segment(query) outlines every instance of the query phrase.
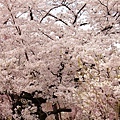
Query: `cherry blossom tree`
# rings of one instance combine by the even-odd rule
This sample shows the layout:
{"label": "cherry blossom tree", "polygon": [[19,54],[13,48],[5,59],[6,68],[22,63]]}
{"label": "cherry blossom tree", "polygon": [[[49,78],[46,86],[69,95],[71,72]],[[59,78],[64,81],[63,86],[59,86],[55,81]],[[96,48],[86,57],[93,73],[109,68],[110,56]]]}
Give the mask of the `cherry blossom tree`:
{"label": "cherry blossom tree", "polygon": [[60,120],[118,120],[120,117],[120,37],[119,39],[120,31],[120,4],[119,0],[46,0],[0,0],[0,51],[0,92],[0,119],[4,120],[40,120],[53,120],[51,119]]}

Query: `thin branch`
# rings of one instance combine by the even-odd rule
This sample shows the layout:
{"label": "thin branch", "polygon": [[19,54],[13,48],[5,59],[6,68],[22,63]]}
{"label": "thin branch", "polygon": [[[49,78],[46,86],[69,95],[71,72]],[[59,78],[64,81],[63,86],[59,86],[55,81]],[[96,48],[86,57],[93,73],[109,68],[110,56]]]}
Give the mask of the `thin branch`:
{"label": "thin branch", "polygon": [[68,5],[64,4],[62,5],[64,6],[69,10],[71,11],[74,16],[74,20],[72,24],[75,24],[77,20],[79,13],[83,10],[86,5],[86,2],[80,9],[77,13],[76,15],[75,13]]}
{"label": "thin branch", "polygon": [[107,15],[111,15],[110,14],[108,6],[108,2],[107,1],[107,5],[103,4],[100,0],[98,0],[100,4],[104,6],[105,7],[107,11]]}
{"label": "thin branch", "polygon": [[[46,13],[44,17],[42,17],[42,20],[41,18],[40,23],[42,22],[45,17],[49,15],[49,14],[52,10],[60,7],[64,5],[58,5],[60,6],[56,6],[52,8]],[[47,11],[42,10],[45,12]]]}
{"label": "thin branch", "polygon": [[78,16],[81,11],[83,10],[86,5],[86,2],[80,9],[75,16],[75,18],[73,22],[74,25],[77,21]]}
{"label": "thin branch", "polygon": [[27,61],[29,61],[28,55],[26,51],[25,52],[25,56]]}
{"label": "thin branch", "polygon": [[[40,19],[40,24],[42,22],[45,17],[50,16],[54,18],[59,21],[60,21],[66,25],[68,26],[68,24],[60,18],[59,18],[48,12],[47,13],[44,17],[42,17],[41,21]],[[45,12],[45,11],[44,10],[44,12]]]}
{"label": "thin branch", "polygon": [[[50,9],[45,15],[45,17],[44,15],[40,21],[40,24],[43,20],[43,19],[47,17],[48,16],[49,16],[53,17],[59,21],[61,21],[63,23],[68,26],[68,24],[60,18],[59,18],[55,16],[50,13],[52,10],[63,6],[67,8],[67,9],[71,11],[74,16],[74,19],[73,24],[75,24],[77,20],[77,18],[80,12],[83,10],[86,5],[86,2],[80,9],[77,13],[76,15],[74,12],[68,5],[64,4],[56,6]],[[42,10],[45,12],[47,11]]]}
{"label": "thin branch", "polygon": [[117,18],[116,16],[116,20],[120,17],[120,13],[119,11]]}
{"label": "thin branch", "polygon": [[21,57],[19,53],[18,60],[18,65],[20,66],[21,61]]}
{"label": "thin branch", "polygon": [[13,23],[15,26],[15,28],[20,36],[21,34],[21,30],[19,26],[16,26],[15,23],[16,25],[14,17],[11,11],[11,9],[10,9],[8,4],[6,0],[6,2],[7,8],[10,13]]}
{"label": "thin branch", "polygon": [[90,23],[81,23],[80,26],[81,26],[89,24]]}
{"label": "thin branch", "polygon": [[59,108],[61,109],[57,109],[56,111],[51,111],[47,112],[49,116],[50,115],[53,114],[57,114],[61,112],[71,112],[73,110],[65,108]]}
{"label": "thin branch", "polygon": [[32,10],[29,6],[30,18],[30,20],[33,20],[34,19]]}
{"label": "thin branch", "polygon": [[99,0],[98,0],[100,4],[104,6],[105,7],[106,7],[108,6],[104,4]]}
{"label": "thin branch", "polygon": [[40,21],[40,24],[42,22],[44,18],[48,16],[48,13],[43,17],[42,18]]}
{"label": "thin branch", "polygon": [[[63,4],[61,5],[59,5],[52,8],[45,14],[45,16],[44,15],[40,21],[40,24],[42,22],[45,17],[50,16],[53,17],[59,21],[60,21],[66,25],[68,26],[68,24],[60,18],[57,17],[51,14],[50,12],[55,9],[63,6],[67,7],[70,11],[71,9],[70,8]],[[42,10],[45,12],[47,11]]]}
{"label": "thin branch", "polygon": [[74,12],[68,5],[64,4],[62,5],[64,6],[69,10],[71,11],[74,16],[75,16],[75,13]]}
{"label": "thin branch", "polygon": [[24,12],[17,16],[14,17],[17,18],[18,18],[23,15],[23,14],[28,12],[29,11],[24,11]]}
{"label": "thin branch", "polygon": [[60,21],[66,25],[68,26],[68,24],[60,18],[57,17],[49,13],[50,16],[53,17],[59,21]]}
{"label": "thin branch", "polygon": [[[55,73],[52,71],[50,71],[51,73],[58,78],[59,78],[60,84],[62,81],[62,71],[64,70],[64,66],[65,67],[63,62],[61,62],[58,70],[57,73]],[[50,68],[48,69],[50,70]]]}
{"label": "thin branch", "polygon": [[41,33],[47,37],[52,40],[54,40],[54,39],[44,32],[42,30],[38,29]]}
{"label": "thin branch", "polygon": [[113,27],[114,26],[109,26],[111,25],[107,26],[101,30],[102,32],[108,30],[112,29]]}
{"label": "thin branch", "polygon": [[85,8],[86,4],[86,2],[80,9],[77,13],[77,15]]}

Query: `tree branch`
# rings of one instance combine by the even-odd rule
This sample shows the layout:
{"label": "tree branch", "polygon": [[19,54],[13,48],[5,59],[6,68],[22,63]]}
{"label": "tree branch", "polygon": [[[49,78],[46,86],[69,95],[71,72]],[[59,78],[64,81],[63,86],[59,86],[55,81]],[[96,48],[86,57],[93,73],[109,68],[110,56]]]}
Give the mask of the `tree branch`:
{"label": "tree branch", "polygon": [[[40,24],[42,22],[44,18],[48,16],[50,12],[54,9],[61,7],[63,5],[58,5],[60,6],[56,6],[52,8],[46,13],[44,17],[42,17],[42,19],[40,20]],[[45,12],[47,11],[42,10]]]}
{"label": "tree branch", "polygon": [[110,14],[109,10],[108,5],[103,4],[100,0],[98,0],[100,4],[104,6],[105,7],[107,11],[107,15],[111,15]]}
{"label": "tree branch", "polygon": [[11,9],[10,9],[8,4],[6,0],[6,2],[7,8],[10,13],[13,23],[15,26],[15,28],[20,36],[21,34],[21,30],[19,26],[16,26],[15,23],[16,25],[14,17],[11,11]]}
{"label": "tree branch", "polygon": [[[45,17],[50,16],[56,19],[57,20],[62,22],[63,23],[68,26],[68,24],[60,18],[59,18],[48,12],[47,13],[40,21],[40,24],[42,22]],[[44,12],[45,12],[45,11],[44,10]]]}
{"label": "tree branch", "polygon": [[41,30],[39,29],[38,29],[42,34],[49,38],[49,39],[54,40],[54,39]]}
{"label": "tree branch", "polygon": [[66,108],[61,108],[59,109],[55,110],[57,111],[51,111],[47,112],[48,115],[55,114],[57,114],[61,112],[71,112],[73,110]]}
{"label": "tree branch", "polygon": [[34,19],[32,10],[29,6],[30,18],[30,20],[33,20]]}
{"label": "tree branch", "polygon": [[73,22],[73,24],[75,24],[77,20],[79,13],[83,10],[86,5],[86,2],[80,9],[75,16],[75,18]]}

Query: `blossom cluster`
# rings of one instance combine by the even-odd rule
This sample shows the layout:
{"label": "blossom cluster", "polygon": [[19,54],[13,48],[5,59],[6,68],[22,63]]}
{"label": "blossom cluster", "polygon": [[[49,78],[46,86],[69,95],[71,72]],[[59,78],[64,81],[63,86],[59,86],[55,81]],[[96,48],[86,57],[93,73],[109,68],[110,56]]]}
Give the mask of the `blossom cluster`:
{"label": "blossom cluster", "polygon": [[[0,14],[4,14],[0,18],[2,22],[0,25],[1,29],[0,34],[0,96],[0,119],[21,120],[21,119],[29,120],[48,119],[82,120],[118,120],[120,116],[120,48],[115,45],[120,43],[119,34],[119,29],[112,29],[106,28],[106,30],[101,30],[101,25],[105,26],[101,19],[99,19],[98,15],[89,13],[87,7],[91,4],[86,0],[86,3],[80,1],[77,3],[73,1],[45,2],[47,1],[31,1],[27,2],[24,0],[24,6],[21,1],[17,2],[5,1],[3,0],[0,5],[1,10]],[[80,23],[81,19],[76,20],[85,10],[90,17],[87,18],[86,25],[90,20],[94,20],[90,23],[91,27],[87,30],[80,29],[83,23]],[[67,8],[66,12],[65,14],[62,10],[54,16],[52,10],[62,7]],[[98,9],[101,4],[103,8],[106,4],[99,0]],[[91,25],[96,22],[95,26]],[[96,15],[96,19],[92,18]],[[23,16],[24,13],[27,17]],[[110,6],[106,6],[107,9]],[[103,9],[104,13],[106,9]],[[111,24],[111,21],[107,22]],[[116,16],[118,15],[118,11]],[[118,22],[118,18],[116,22]]]}

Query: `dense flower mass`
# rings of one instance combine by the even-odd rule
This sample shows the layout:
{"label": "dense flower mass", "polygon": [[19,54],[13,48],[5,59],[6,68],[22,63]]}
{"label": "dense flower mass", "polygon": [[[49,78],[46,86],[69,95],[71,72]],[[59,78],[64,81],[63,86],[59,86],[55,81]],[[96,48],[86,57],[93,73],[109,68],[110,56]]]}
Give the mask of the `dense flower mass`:
{"label": "dense flower mass", "polygon": [[0,83],[0,119],[3,120],[73,120],[116,120],[120,119],[120,37],[120,2],[117,0],[108,1],[108,0],[67,0],[28,0],[30,1],[22,0],[13,1],[9,0],[0,0],[0,29]]}

